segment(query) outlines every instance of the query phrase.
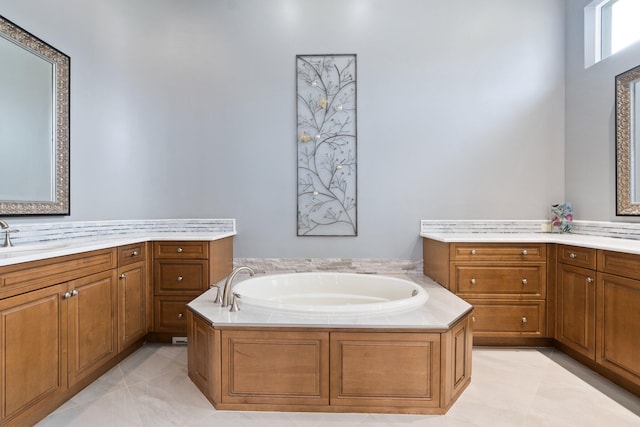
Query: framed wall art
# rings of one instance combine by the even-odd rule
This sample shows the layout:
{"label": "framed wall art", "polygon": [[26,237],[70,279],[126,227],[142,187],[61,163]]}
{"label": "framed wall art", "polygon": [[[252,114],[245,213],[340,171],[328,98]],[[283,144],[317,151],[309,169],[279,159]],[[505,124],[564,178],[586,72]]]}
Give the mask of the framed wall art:
{"label": "framed wall art", "polygon": [[300,55],[296,56],[297,97],[297,236],[357,236],[357,73],[356,54],[334,54],[330,55]]}

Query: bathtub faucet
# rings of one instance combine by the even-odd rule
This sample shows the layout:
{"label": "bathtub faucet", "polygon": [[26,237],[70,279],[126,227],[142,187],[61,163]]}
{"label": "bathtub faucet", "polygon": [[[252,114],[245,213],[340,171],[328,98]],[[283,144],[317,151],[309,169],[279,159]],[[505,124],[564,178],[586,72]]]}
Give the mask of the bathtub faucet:
{"label": "bathtub faucet", "polygon": [[255,274],[254,270],[249,267],[245,266],[241,266],[235,268],[226,279],[223,290],[222,302],[221,306],[224,307],[231,305],[233,280],[234,280],[237,274],[243,271],[247,271],[251,277]]}

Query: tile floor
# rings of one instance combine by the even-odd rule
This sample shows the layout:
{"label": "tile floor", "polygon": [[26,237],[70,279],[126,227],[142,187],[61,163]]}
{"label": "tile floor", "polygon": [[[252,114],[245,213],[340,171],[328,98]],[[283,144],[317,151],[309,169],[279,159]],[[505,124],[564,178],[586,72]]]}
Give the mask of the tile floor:
{"label": "tile floor", "polygon": [[506,349],[474,348],[472,383],[446,415],[436,416],[360,414],[279,413],[216,411],[187,377],[186,347],[147,344],[66,403],[36,426],[42,427],[59,426],[97,427],[102,426],[196,426],[234,427],[257,426],[263,427],[304,426],[314,427],[369,426],[537,426],[599,426],[640,426],[640,399],[628,393],[554,349]]}

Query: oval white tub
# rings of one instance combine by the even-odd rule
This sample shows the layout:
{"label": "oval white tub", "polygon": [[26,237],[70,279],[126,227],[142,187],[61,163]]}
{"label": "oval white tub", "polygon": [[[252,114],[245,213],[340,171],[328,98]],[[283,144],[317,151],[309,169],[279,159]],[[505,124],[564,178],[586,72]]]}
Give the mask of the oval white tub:
{"label": "oval white tub", "polygon": [[411,310],[423,305],[429,298],[427,291],[419,285],[407,280],[385,276],[363,274],[318,272],[319,273],[296,273],[253,277],[237,284],[233,289],[233,293],[239,295],[239,304],[241,309],[254,309],[293,314],[317,315],[352,315],[397,313]]}

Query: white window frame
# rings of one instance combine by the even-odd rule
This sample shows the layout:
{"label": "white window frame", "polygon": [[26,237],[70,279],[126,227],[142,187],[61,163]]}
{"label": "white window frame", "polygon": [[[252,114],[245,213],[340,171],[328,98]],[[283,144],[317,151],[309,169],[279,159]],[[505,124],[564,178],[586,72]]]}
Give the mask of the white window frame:
{"label": "white window frame", "polygon": [[612,32],[611,27],[612,20],[611,13],[612,6],[619,0],[594,0],[584,8],[585,49],[585,69],[606,58],[612,54],[611,49],[611,36]]}

